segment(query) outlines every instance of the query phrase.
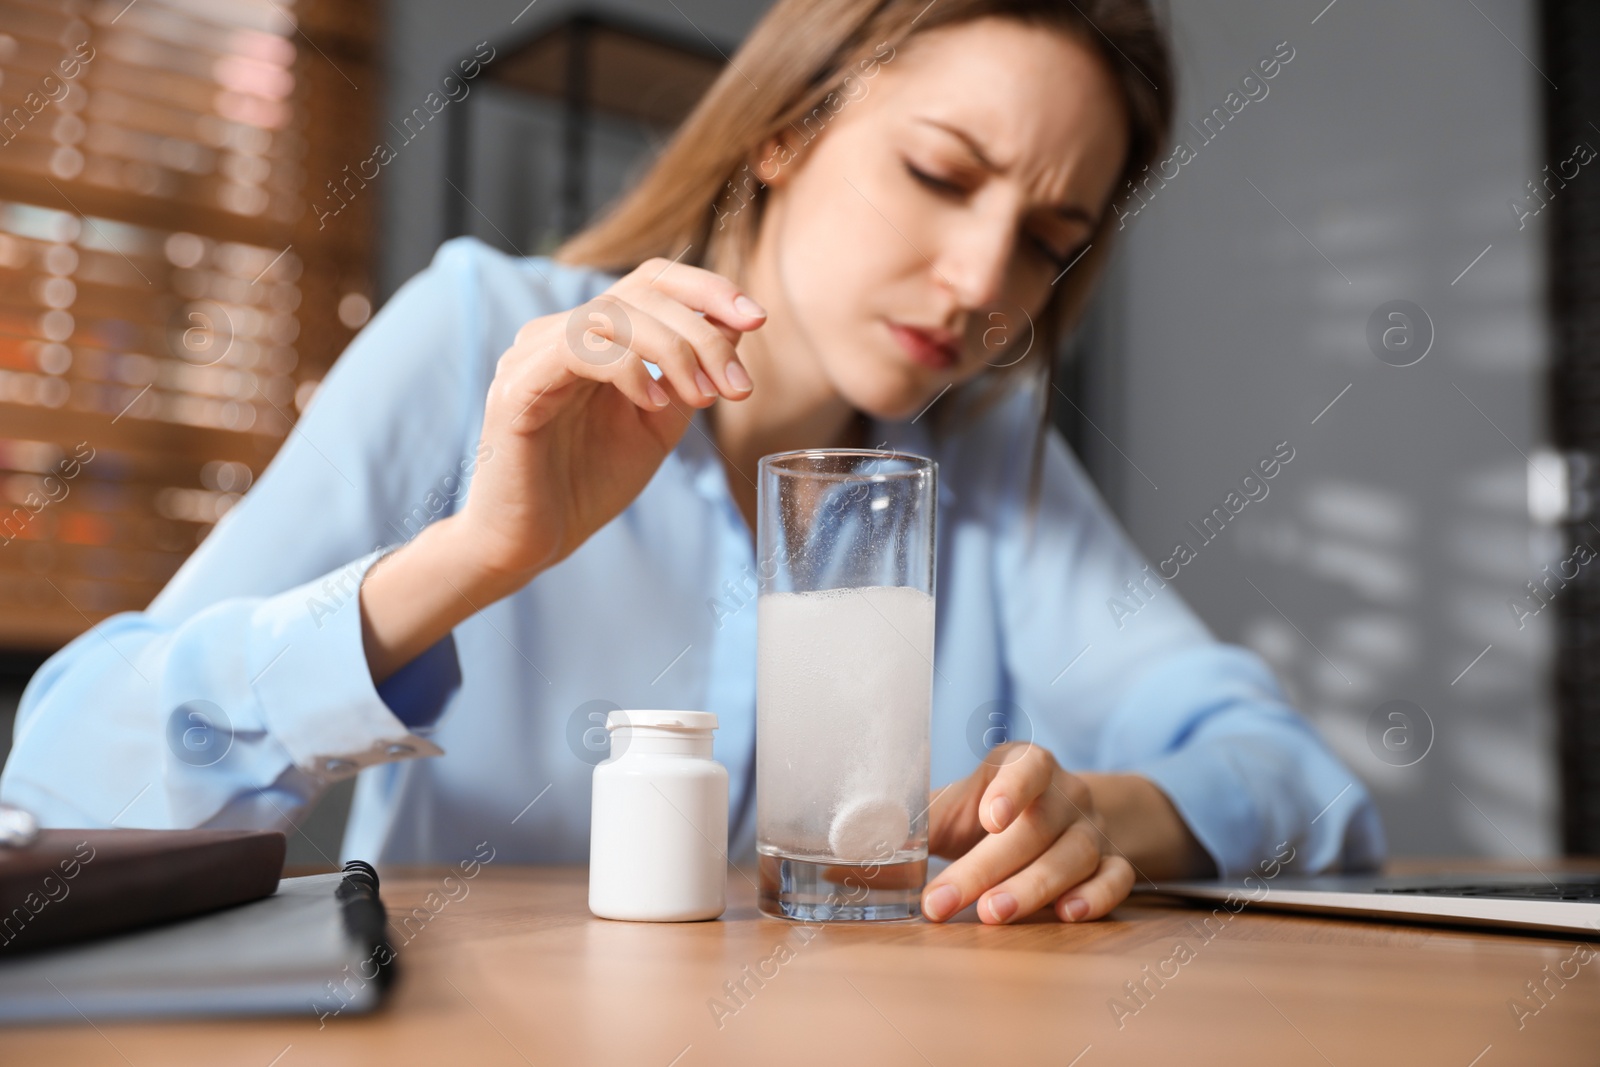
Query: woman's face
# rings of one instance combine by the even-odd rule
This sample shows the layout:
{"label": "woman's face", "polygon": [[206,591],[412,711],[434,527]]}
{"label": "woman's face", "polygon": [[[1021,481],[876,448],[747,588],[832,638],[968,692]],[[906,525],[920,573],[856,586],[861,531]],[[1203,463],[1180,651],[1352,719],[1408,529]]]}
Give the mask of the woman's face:
{"label": "woman's face", "polygon": [[1108,69],[1090,48],[1060,32],[989,18],[917,34],[870,76],[856,74],[848,89],[808,124],[810,144],[794,134],[785,149],[765,150],[757,171],[771,188],[756,259],[774,272],[775,304],[784,311],[780,344],[812,360],[834,391],[856,408],[886,420],[912,416],[949,385],[1017,360],[1031,335],[1031,327],[1066,267],[1083,251],[1112,194],[1128,147],[1126,107]]}

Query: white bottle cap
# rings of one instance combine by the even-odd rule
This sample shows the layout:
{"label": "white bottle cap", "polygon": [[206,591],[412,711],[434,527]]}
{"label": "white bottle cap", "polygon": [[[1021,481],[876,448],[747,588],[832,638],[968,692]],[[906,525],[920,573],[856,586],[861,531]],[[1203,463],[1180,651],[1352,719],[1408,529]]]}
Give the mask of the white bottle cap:
{"label": "white bottle cap", "polygon": [[615,710],[608,713],[606,723],[607,731],[627,726],[705,730],[718,728],[717,714],[703,711],[669,710]]}

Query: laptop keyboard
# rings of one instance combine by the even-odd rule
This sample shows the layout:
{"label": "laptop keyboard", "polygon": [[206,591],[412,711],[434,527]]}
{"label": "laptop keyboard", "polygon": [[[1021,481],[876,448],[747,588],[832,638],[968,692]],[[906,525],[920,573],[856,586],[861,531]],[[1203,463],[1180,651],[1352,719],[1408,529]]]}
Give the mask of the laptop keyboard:
{"label": "laptop keyboard", "polygon": [[1553,901],[1600,902],[1600,881],[1585,880],[1521,885],[1451,885],[1388,887],[1377,887],[1375,892],[1413,895],[1508,899],[1520,899]]}

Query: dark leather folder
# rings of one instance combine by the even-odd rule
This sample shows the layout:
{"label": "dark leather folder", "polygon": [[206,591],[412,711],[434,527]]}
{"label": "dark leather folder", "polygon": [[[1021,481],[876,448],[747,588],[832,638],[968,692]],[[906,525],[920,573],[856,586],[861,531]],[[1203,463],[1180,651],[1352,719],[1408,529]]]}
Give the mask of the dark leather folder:
{"label": "dark leather folder", "polygon": [[283,866],[287,839],[281,832],[240,830],[90,830],[48,829],[26,848],[0,848],[0,960],[40,949],[175,920],[266,897],[275,891]]}

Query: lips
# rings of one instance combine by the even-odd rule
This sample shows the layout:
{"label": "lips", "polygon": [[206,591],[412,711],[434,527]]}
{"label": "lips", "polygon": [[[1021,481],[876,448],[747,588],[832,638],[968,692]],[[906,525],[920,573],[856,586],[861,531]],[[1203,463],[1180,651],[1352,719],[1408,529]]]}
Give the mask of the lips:
{"label": "lips", "polygon": [[890,322],[889,327],[890,332],[898,344],[915,363],[936,370],[946,370],[955,366],[959,359],[960,349],[958,336],[948,330],[921,328]]}

